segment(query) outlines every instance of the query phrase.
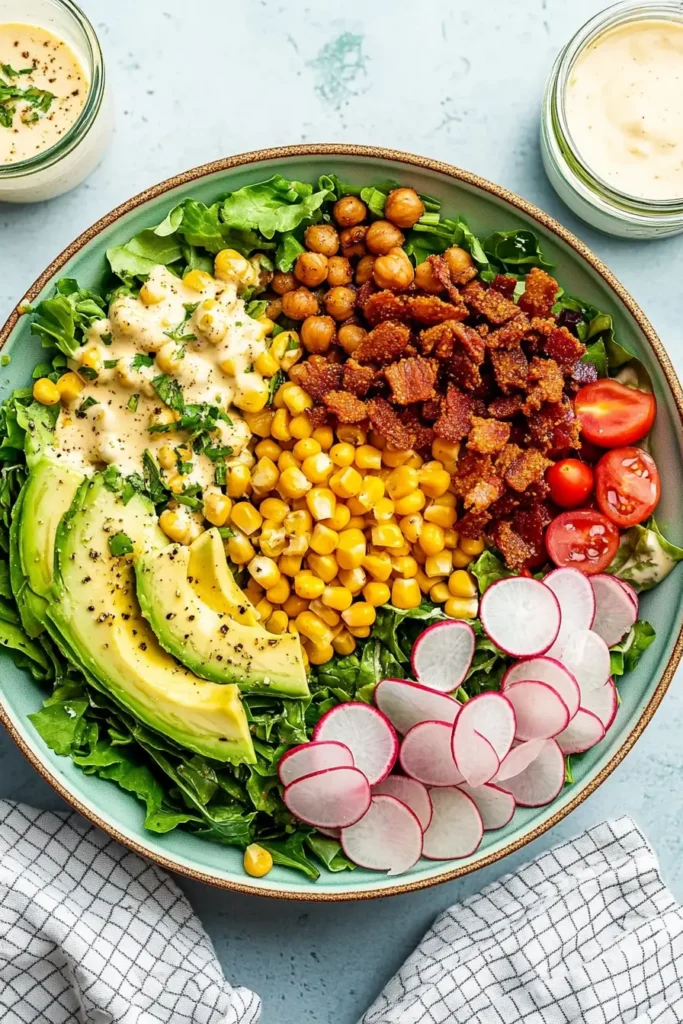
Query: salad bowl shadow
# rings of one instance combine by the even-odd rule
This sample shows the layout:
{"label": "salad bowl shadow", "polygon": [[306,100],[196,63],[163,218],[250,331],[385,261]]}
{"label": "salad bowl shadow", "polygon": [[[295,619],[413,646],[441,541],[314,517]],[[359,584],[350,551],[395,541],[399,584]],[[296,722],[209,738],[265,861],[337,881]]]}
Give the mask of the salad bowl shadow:
{"label": "salad bowl shadow", "polygon": [[[476,233],[527,227],[537,234],[564,290],[583,297],[612,316],[617,338],[646,366],[659,405],[651,445],[664,471],[658,521],[673,542],[683,543],[683,524],[677,512],[683,503],[683,391],[664,347],[643,312],[605,265],[580,241],[541,210],[512,193],[459,168],[406,153],[372,147],[315,144],[247,153],[195,168],[144,191],[112,211],[70,244],[33,284],[0,331],[0,348],[12,357],[0,380],[0,399],[28,381],[41,349],[19,309],[48,296],[58,276],[77,277],[84,287],[98,286],[104,274],[106,249],[126,242],[136,232],[160,222],[185,194],[209,204],[219,195],[277,174],[310,181],[333,171],[342,179],[358,185],[391,178],[440,199],[446,215],[462,215]],[[26,716],[39,709],[45,694],[38,683],[14,664],[6,652],[0,653],[0,720],[39,773],[71,805],[114,838],[166,868],[214,885],[256,895],[319,901],[372,898],[416,890],[455,878],[504,858],[547,831],[585,800],[622,761],[651,719],[666,693],[683,651],[683,575],[679,569],[642,597],[642,616],[653,624],[658,635],[622,688],[618,717],[607,738],[574,763],[574,781],[547,808],[519,809],[507,827],[488,834],[473,856],[452,862],[421,861],[399,879],[359,868],[352,872],[326,873],[315,883],[277,865],[264,879],[248,878],[243,872],[241,850],[208,843],[189,833],[152,834],[143,828],[144,813],[135,799],[108,782],[81,772],[72,762],[48,749]]]}

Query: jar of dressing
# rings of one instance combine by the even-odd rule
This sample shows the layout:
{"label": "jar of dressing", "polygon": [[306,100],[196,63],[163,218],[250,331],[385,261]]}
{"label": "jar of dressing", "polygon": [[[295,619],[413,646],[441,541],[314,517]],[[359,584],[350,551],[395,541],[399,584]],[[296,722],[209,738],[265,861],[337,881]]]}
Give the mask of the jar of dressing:
{"label": "jar of dressing", "polygon": [[111,103],[106,86],[104,63],[98,40],[92,25],[72,0],[0,0],[0,202],[37,202],[59,195],[83,181],[99,162],[110,138],[112,125]]}
{"label": "jar of dressing", "polygon": [[683,231],[683,4],[678,0],[648,3],[625,1],[602,11],[583,26],[561,52],[551,72],[544,99],[541,130],[541,149],[545,169],[556,192],[577,215],[603,231],[624,237],[649,238],[670,236]]}

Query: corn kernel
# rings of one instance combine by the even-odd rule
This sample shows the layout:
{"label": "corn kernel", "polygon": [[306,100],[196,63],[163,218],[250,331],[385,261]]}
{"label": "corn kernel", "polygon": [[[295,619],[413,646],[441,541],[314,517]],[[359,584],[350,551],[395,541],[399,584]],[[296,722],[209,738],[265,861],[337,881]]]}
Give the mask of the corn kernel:
{"label": "corn kernel", "polygon": [[391,558],[392,569],[397,575],[406,578],[415,578],[419,567],[415,558],[410,555],[402,555]]}
{"label": "corn kernel", "polygon": [[451,595],[448,586],[445,582],[441,581],[432,586],[429,592],[430,599],[435,603],[442,604],[449,599]]}
{"label": "corn kernel", "polygon": [[431,578],[447,575],[451,573],[453,568],[452,551],[444,549],[440,552],[427,556],[424,568],[426,575]]}
{"label": "corn kernel", "polygon": [[33,396],[38,403],[48,406],[56,405],[60,400],[60,393],[57,385],[47,378],[41,378],[34,383],[33,388]]}
{"label": "corn kernel", "polygon": [[405,517],[401,518],[399,524],[400,529],[406,541],[412,544],[416,544],[419,539],[423,525],[423,516],[418,512]]}
{"label": "corn kernel", "polygon": [[182,543],[184,539],[187,527],[187,521],[175,511],[167,509],[161,513],[159,520],[159,524],[163,532],[174,542]]}
{"label": "corn kernel", "polygon": [[303,571],[294,576],[294,590],[298,596],[310,601],[321,596],[325,587],[324,581],[309,572]]}
{"label": "corn kernel", "polygon": [[367,439],[367,433],[365,429],[356,424],[347,424],[338,426],[337,431],[337,437],[340,442],[346,442],[351,444],[355,447],[365,444]]}
{"label": "corn kernel", "polygon": [[478,591],[477,585],[473,576],[463,569],[458,569],[451,574],[448,581],[449,590],[451,595],[458,598],[471,599],[477,597]]}
{"label": "corn kernel", "polygon": [[256,322],[260,325],[264,337],[272,333],[275,326],[275,321],[265,314],[256,318]]}
{"label": "corn kernel", "polygon": [[365,601],[372,606],[377,607],[388,603],[390,599],[391,593],[389,586],[383,582],[369,582],[363,587],[362,592]]}
{"label": "corn kernel", "polygon": [[295,457],[291,451],[283,451],[278,458],[278,468],[281,473],[286,469],[293,467],[299,469],[300,469],[300,462]]}
{"label": "corn kernel", "polygon": [[344,630],[332,640],[332,645],[336,653],[343,656],[347,656],[353,653],[356,647],[356,642],[353,636],[346,630]]}
{"label": "corn kernel", "polygon": [[355,464],[360,469],[380,469],[382,464],[382,452],[371,445],[364,444],[359,446],[355,452]]}
{"label": "corn kernel", "polygon": [[402,466],[415,453],[411,450],[398,449],[390,442],[388,442],[382,452],[382,461],[385,467],[395,468]]}
{"label": "corn kernel", "polygon": [[316,521],[327,520],[333,516],[336,506],[336,496],[329,488],[317,486],[311,489],[306,496],[306,502],[311,514]]}
{"label": "corn kernel", "polygon": [[295,443],[292,449],[292,453],[297,460],[302,463],[309,457],[320,453],[322,450],[319,443],[312,436],[307,438],[301,439]]}
{"label": "corn kernel", "polygon": [[345,611],[352,604],[352,593],[345,587],[327,585],[324,589],[321,600],[324,605],[339,612]]}
{"label": "corn kernel", "polygon": [[296,617],[303,612],[307,610],[309,602],[292,593],[289,598],[284,602],[282,608],[291,619]]}
{"label": "corn kernel", "polygon": [[310,551],[307,556],[307,563],[309,568],[327,584],[334,580],[339,570],[339,565],[336,558],[333,554],[321,555]]}
{"label": "corn kernel", "polygon": [[363,481],[361,488],[355,499],[363,512],[369,512],[374,506],[379,501],[384,497],[385,485],[377,476],[366,476]]}
{"label": "corn kernel", "polygon": [[334,443],[334,432],[332,426],[324,425],[314,430],[312,436],[320,445],[323,451],[329,452]]}
{"label": "corn kernel", "polygon": [[421,490],[417,489],[404,497],[395,500],[395,511],[398,516],[407,516],[419,512],[424,508],[426,501],[425,495]]}
{"label": "corn kernel", "polygon": [[273,858],[270,852],[257,844],[253,843],[248,845],[244,853],[243,862],[245,872],[250,876],[259,878],[264,876],[269,873],[273,866]]}
{"label": "corn kernel", "polygon": [[230,468],[228,475],[227,488],[228,496],[233,499],[242,498],[250,487],[251,479],[251,471],[245,464],[239,463]]}
{"label": "corn kernel", "polygon": [[281,574],[276,562],[270,557],[260,555],[254,557],[248,564],[247,569],[251,576],[265,589],[269,589],[277,584],[281,578]]}
{"label": "corn kernel", "polygon": [[278,561],[278,566],[282,574],[289,577],[293,577],[300,571],[302,560],[301,556],[282,554]]}
{"label": "corn kernel", "polygon": [[[283,331],[274,338],[272,342],[270,351],[278,361],[283,370],[287,371],[297,360],[301,353],[301,349],[299,335],[294,331]],[[292,360],[292,355],[296,357]]]}
{"label": "corn kernel", "polygon": [[473,560],[473,556],[467,554],[459,548],[453,551],[453,567],[457,569],[466,568]]}
{"label": "corn kernel", "polygon": [[298,614],[295,621],[300,633],[314,643],[330,643],[333,638],[331,628],[318,616],[307,610]]}
{"label": "corn kernel", "polygon": [[246,535],[242,533],[236,533],[234,537],[229,538],[226,545],[228,557],[236,564],[240,565],[248,563],[254,557],[256,553],[253,546]]}
{"label": "corn kernel", "polygon": [[476,599],[465,599],[457,597],[451,597],[445,603],[443,609],[446,615],[453,618],[468,619],[472,619],[476,618],[478,611],[478,603]]}
{"label": "corn kernel", "polygon": [[224,249],[219,251],[214,260],[214,273],[217,278],[224,281],[238,280],[246,285],[249,278],[249,273],[253,268],[246,258],[234,249]]}
{"label": "corn kernel", "polygon": [[330,661],[334,656],[334,649],[331,643],[316,644],[312,643],[307,648],[310,664],[315,665],[323,665]]}
{"label": "corn kernel", "polygon": [[416,470],[406,466],[400,466],[393,471],[386,482],[386,489],[388,494],[395,502],[399,499],[403,498],[418,489],[418,474]]}
{"label": "corn kernel", "polygon": [[254,449],[254,454],[257,459],[266,457],[276,463],[282,450],[276,442],[270,438],[266,438],[257,443]]}
{"label": "corn kernel", "polygon": [[467,538],[461,538],[459,545],[462,551],[467,555],[476,556],[480,555],[484,549],[484,542],[482,538],[475,539]]}
{"label": "corn kernel", "polygon": [[246,411],[244,415],[244,419],[252,433],[263,438],[270,436],[272,423],[275,415],[273,409],[264,409],[258,412],[252,412]]}
{"label": "corn kernel", "polygon": [[370,636],[371,630],[371,626],[362,626],[356,627],[348,626],[348,631],[353,637],[362,638],[366,638]]}
{"label": "corn kernel", "polygon": [[459,534],[454,529],[446,529],[444,532],[444,543],[446,548],[454,550],[458,547],[459,541]]}
{"label": "corn kernel", "polygon": [[70,402],[76,399],[85,386],[83,381],[76,373],[69,371],[61,376],[56,383],[56,386],[61,400],[66,403]]}
{"label": "corn kernel", "polygon": [[367,574],[361,566],[350,569],[345,569],[339,568],[338,573],[338,583],[342,586],[347,588],[351,594],[355,596],[361,592],[367,581]]}
{"label": "corn kernel", "polygon": [[180,367],[182,359],[182,354],[177,343],[172,341],[163,344],[156,354],[156,362],[159,368],[163,373],[170,374],[176,373]]}
{"label": "corn kernel", "polygon": [[288,536],[308,536],[312,529],[313,523],[310,513],[305,509],[288,512],[283,521],[284,528]]}
{"label": "corn kernel", "polygon": [[338,545],[336,553],[336,558],[340,568],[349,570],[360,566],[366,554],[366,540],[361,530],[351,528],[343,531],[339,534]]}
{"label": "corn kernel", "polygon": [[290,422],[290,433],[293,438],[301,439],[310,437],[314,431],[309,417],[303,414],[293,416]]}
{"label": "corn kernel", "polygon": [[294,498],[303,496],[309,491],[312,485],[304,475],[300,469],[293,467],[289,467],[282,472],[279,479],[278,488],[283,498]]}
{"label": "corn kernel", "polygon": [[332,461],[336,466],[344,468],[353,465],[356,452],[352,444],[345,442],[341,442],[336,444],[330,449],[329,454]]}
{"label": "corn kernel", "polygon": [[419,569],[414,579],[418,584],[420,591],[424,594],[428,594],[434,584],[434,580],[427,576],[422,569]]}
{"label": "corn kernel", "polygon": [[280,441],[288,441],[292,438],[289,426],[291,418],[289,411],[285,408],[276,410],[271,423],[270,430],[272,437]]}
{"label": "corn kernel", "polygon": [[432,502],[424,509],[423,516],[426,521],[435,524],[444,529],[448,529],[452,527],[456,521],[456,509],[452,508]]}
{"label": "corn kernel", "polygon": [[425,563],[428,556],[427,556],[419,545],[420,544],[414,544],[411,549],[411,553],[420,566],[424,566]]}
{"label": "corn kernel", "polygon": [[389,554],[385,551],[367,553],[361,564],[364,569],[376,580],[382,582],[386,582],[391,575],[392,569],[392,562]]}
{"label": "corn kernel", "polygon": [[[306,648],[302,643],[301,647],[301,651],[302,661],[304,665],[305,670],[308,670],[310,663],[308,655]],[[298,630],[295,623],[290,621],[288,629],[289,631],[294,632],[296,629],[296,635],[298,635]]]}
{"label": "corn kernel", "polygon": [[410,609],[418,607],[421,602],[421,591],[418,583],[416,579],[406,579],[398,578],[393,581],[391,593],[391,603],[396,607],[402,609]]}
{"label": "corn kernel", "polygon": [[321,521],[323,525],[338,532],[347,527],[351,516],[350,510],[343,504],[337,502],[333,515],[327,519]]}
{"label": "corn kernel", "polygon": [[278,524],[271,520],[264,520],[258,540],[258,543],[262,554],[272,558],[276,558],[283,553],[287,544],[287,539],[284,528],[282,524]]}
{"label": "corn kernel", "polygon": [[443,550],[445,545],[443,529],[437,524],[426,522],[422,529],[419,540],[419,545],[427,556],[433,555],[438,553]]}
{"label": "corn kernel", "polygon": [[266,623],[266,629],[270,632],[276,634],[283,634],[287,629],[289,620],[287,614],[281,609],[273,612]]}
{"label": "corn kernel", "polygon": [[280,573],[278,581],[266,591],[266,596],[270,603],[274,605],[281,605],[285,603],[289,597],[291,592],[290,586],[286,578],[283,574],[278,563],[278,569]]}
{"label": "corn kernel", "polygon": [[395,509],[394,503],[390,498],[384,497],[380,497],[374,504],[371,511],[374,519],[378,523],[390,521],[393,517]]}
{"label": "corn kernel", "polygon": [[263,410],[268,400],[269,394],[269,388],[267,382],[262,378],[256,377],[253,373],[248,376],[255,378],[250,382],[248,387],[244,387],[238,390],[233,399],[233,403],[236,407],[245,412],[257,412]]}
{"label": "corn kernel", "polygon": [[283,397],[284,403],[293,416],[297,416],[304,412],[304,410],[313,407],[313,400],[303,389],[297,385],[292,385],[285,390]]}
{"label": "corn kernel", "polygon": [[182,280],[184,285],[191,290],[197,292],[201,292],[211,285],[213,282],[211,275],[204,271],[196,269],[187,272]]}
{"label": "corn kernel", "polygon": [[233,524],[238,527],[241,531],[249,536],[261,527],[263,520],[263,515],[249,502],[243,501],[235,504],[232,509],[230,517]]}
{"label": "corn kernel", "polygon": [[309,537],[305,535],[295,536],[290,537],[286,546],[283,550],[283,554],[302,556],[306,554],[309,548]]}
{"label": "corn kernel", "polygon": [[404,539],[400,527],[395,523],[384,523],[372,528],[371,532],[372,544],[376,547],[381,547],[396,548],[402,546]]}
{"label": "corn kernel", "polygon": [[407,467],[412,468],[418,470],[423,466],[424,461],[422,457],[416,453],[412,453],[409,459],[403,464]]}
{"label": "corn kernel", "polygon": [[288,505],[280,499],[272,497],[268,497],[263,500],[259,507],[259,511],[265,520],[270,520],[278,524],[283,523],[290,510]]}
{"label": "corn kernel", "polygon": [[447,492],[451,482],[451,475],[443,469],[440,463],[428,463],[418,471],[420,489],[430,498],[436,498]]}
{"label": "corn kernel", "polygon": [[329,456],[322,452],[311,455],[304,459],[301,469],[305,476],[311,483],[318,484],[326,482],[332,470],[333,464]]}
{"label": "corn kernel", "polygon": [[445,494],[435,499],[434,503],[441,506],[452,508],[456,508],[456,496],[451,490]]}
{"label": "corn kernel", "polygon": [[357,627],[371,626],[375,622],[376,616],[375,608],[370,604],[366,602],[356,602],[347,609],[342,612],[342,617],[348,626]]}
{"label": "corn kernel", "polygon": [[434,459],[439,461],[443,464],[445,468],[456,464],[459,455],[460,445],[458,442],[451,442],[436,438],[432,444],[431,451]]}
{"label": "corn kernel", "polygon": [[313,613],[317,615],[332,628],[336,631],[341,624],[341,619],[338,612],[324,604],[321,598],[313,598],[309,604],[309,608]]}
{"label": "corn kernel", "polygon": [[204,497],[203,508],[203,512],[205,517],[212,525],[220,527],[226,523],[230,514],[232,507],[232,503],[231,499],[222,494],[211,492]]}
{"label": "corn kernel", "polygon": [[310,539],[310,548],[317,553],[323,555],[330,554],[336,549],[338,542],[338,533],[317,521]]}
{"label": "corn kernel", "polygon": [[333,492],[339,497],[345,499],[355,496],[359,493],[363,484],[363,478],[357,470],[350,466],[340,469],[330,477],[329,485]]}
{"label": "corn kernel", "polygon": [[[368,526],[365,516],[357,514],[350,516],[347,525],[347,529],[357,529],[362,531]],[[350,499],[347,503],[347,508],[350,503]]]}

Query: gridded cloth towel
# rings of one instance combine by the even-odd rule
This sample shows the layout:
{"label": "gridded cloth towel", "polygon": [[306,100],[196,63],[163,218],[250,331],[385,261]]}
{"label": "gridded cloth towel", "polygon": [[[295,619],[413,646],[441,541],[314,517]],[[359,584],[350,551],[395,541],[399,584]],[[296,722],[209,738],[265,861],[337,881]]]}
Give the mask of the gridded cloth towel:
{"label": "gridded cloth towel", "polygon": [[256,1024],[260,1015],[260,1000],[252,991],[228,985],[209,939],[182,892],[167,874],[125,849],[75,814],[55,814],[0,800],[0,1021],[4,1024]]}
{"label": "gridded cloth towel", "polygon": [[609,1024],[626,1022],[672,1024],[683,1021],[683,912],[663,884],[654,855],[630,818],[622,818],[593,828],[572,841],[555,848],[443,913],[364,1017],[361,1024],[517,1024]]}

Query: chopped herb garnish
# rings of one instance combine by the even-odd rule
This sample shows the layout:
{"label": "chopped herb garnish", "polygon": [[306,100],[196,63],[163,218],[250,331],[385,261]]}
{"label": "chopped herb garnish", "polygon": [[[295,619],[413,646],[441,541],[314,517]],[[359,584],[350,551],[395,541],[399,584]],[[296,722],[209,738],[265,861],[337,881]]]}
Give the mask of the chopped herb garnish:
{"label": "chopped herb garnish", "polygon": [[133,394],[129,399],[127,404],[127,408],[131,411],[135,412],[137,411],[140,395],[138,394]]}
{"label": "chopped herb garnish", "polygon": [[155,361],[153,356],[140,353],[137,353],[133,358],[130,364],[130,368],[135,371],[136,371],[144,367],[151,367]]}
{"label": "chopped herb garnish", "polygon": [[98,375],[97,371],[91,367],[85,366],[80,366],[78,372],[81,377],[89,381],[92,381],[96,379]]}
{"label": "chopped herb garnish", "polygon": [[108,542],[110,551],[113,556],[118,557],[133,553],[134,549],[133,543],[130,537],[121,531],[108,538]]}
{"label": "chopped herb garnish", "polygon": [[286,381],[286,376],[282,370],[278,370],[270,380],[269,383],[269,392],[267,405],[272,405],[275,395],[281,386]]}
{"label": "chopped herb garnish", "polygon": [[227,468],[224,461],[221,459],[215,464],[214,479],[216,484],[223,487],[227,482]]}
{"label": "chopped herb garnish", "polygon": [[176,379],[167,374],[162,374],[152,379],[152,385],[159,397],[167,406],[175,411],[183,413],[185,407],[184,400],[180,386]]}
{"label": "chopped herb garnish", "polygon": [[162,332],[172,340],[182,343],[196,339],[195,333],[183,333],[186,324],[193,312],[197,309],[199,302],[195,303],[187,303],[182,305],[185,310],[185,314],[183,319],[174,329]]}
{"label": "chopped herb garnish", "polygon": [[100,404],[92,396],[88,396],[79,406],[76,411],[76,416],[79,418],[85,418],[86,413],[88,409],[95,405]]}
{"label": "chopped herb garnish", "polygon": [[105,333],[100,336],[100,339],[105,346],[111,346],[112,342],[112,333]]}
{"label": "chopped herb garnish", "polygon": [[104,361],[104,369],[111,369],[115,368],[118,364],[119,360],[117,359],[110,359]]}
{"label": "chopped herb garnish", "polygon": [[265,314],[268,303],[264,300],[255,300],[248,303],[246,310],[247,314],[254,319],[257,319]]}
{"label": "chopped herb garnish", "polygon": [[192,303],[184,303],[183,306],[186,312],[185,320],[187,321],[194,312],[195,312],[199,305],[199,301]]}
{"label": "chopped herb garnish", "polygon": [[[11,129],[19,102],[32,106],[33,111],[28,111],[25,107],[20,114],[23,123],[31,123],[38,120],[39,113],[47,113],[55,96],[53,93],[33,87],[22,89],[10,81],[25,72],[15,72],[10,65],[4,64],[0,66],[8,81],[0,79],[0,125]],[[26,69],[26,73],[33,69]]]}
{"label": "chopped herb garnish", "polygon": [[162,480],[159,468],[151,452],[147,448],[143,454],[143,472],[144,490],[148,494],[154,505],[158,505],[167,502],[169,495],[169,491]]}
{"label": "chopped herb garnish", "polygon": [[102,475],[103,481],[107,489],[115,493],[119,493],[122,488],[122,477],[118,469],[114,465],[109,465],[104,471]]}
{"label": "chopped herb garnish", "polygon": [[290,337],[287,346],[286,351],[290,351],[298,349],[300,346],[299,341],[293,337]]}
{"label": "chopped herb garnish", "polygon": [[233,447],[229,445],[219,446],[208,444],[201,449],[201,453],[207,456],[212,462],[217,462],[233,454]]}
{"label": "chopped herb garnish", "polygon": [[183,456],[184,448],[179,446],[174,449],[176,458],[176,464],[179,475],[186,475],[191,472],[194,467],[193,461],[184,461]]}
{"label": "chopped herb garnish", "polygon": [[251,363],[245,368],[245,373],[253,373],[254,371],[254,365],[255,364]]}
{"label": "chopped herb garnish", "polygon": [[229,539],[235,536],[234,531],[230,527],[224,526],[217,528],[220,536],[222,540]]}
{"label": "chopped herb garnish", "polygon": [[9,365],[11,361],[11,355],[7,354],[3,354],[0,358],[0,365],[5,366]]}

